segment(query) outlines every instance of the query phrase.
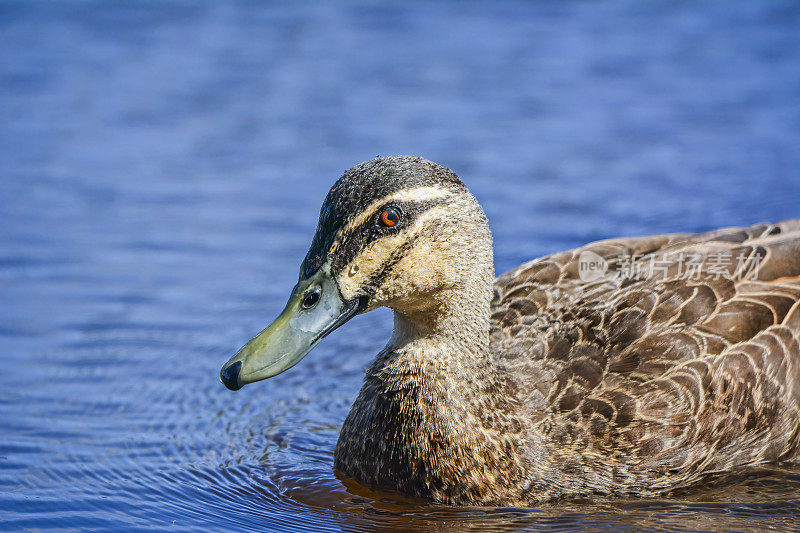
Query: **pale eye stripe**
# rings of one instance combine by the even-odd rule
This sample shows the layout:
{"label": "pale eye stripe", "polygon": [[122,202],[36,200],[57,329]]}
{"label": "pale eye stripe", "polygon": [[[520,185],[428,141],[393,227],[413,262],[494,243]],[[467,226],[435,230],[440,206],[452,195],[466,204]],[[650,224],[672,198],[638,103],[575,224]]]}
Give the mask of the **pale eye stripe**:
{"label": "pale eye stripe", "polygon": [[359,226],[376,215],[378,210],[388,204],[395,202],[420,202],[445,199],[453,195],[451,192],[445,189],[429,186],[419,187],[401,190],[383,197],[374,201],[346,225],[339,230],[330,248],[329,253],[333,253],[338,246],[338,242],[341,236],[346,234],[353,229]]}

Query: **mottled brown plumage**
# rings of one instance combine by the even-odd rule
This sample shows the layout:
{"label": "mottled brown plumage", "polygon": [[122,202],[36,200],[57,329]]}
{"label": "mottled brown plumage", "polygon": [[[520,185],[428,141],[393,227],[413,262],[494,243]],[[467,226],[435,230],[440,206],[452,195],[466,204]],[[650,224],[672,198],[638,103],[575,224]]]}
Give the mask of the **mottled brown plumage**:
{"label": "mottled brown plumage", "polygon": [[[695,483],[705,474],[763,462],[797,459],[800,447],[800,220],[691,235],[679,234],[603,241],[527,263],[496,280],[492,319],[492,350],[500,356],[504,373],[518,382],[519,398],[533,430],[541,436],[554,466],[541,472],[553,493],[602,492],[650,495]],[[616,256],[675,257],[658,276],[639,280],[626,278],[583,284],[577,274],[577,259],[587,250],[609,259],[613,268]],[[734,258],[723,276],[707,276],[710,258],[721,252]],[[680,261],[681,253],[706,267],[697,280],[685,278],[687,260]],[[740,266],[735,257],[750,257],[750,262]],[[757,269],[753,266],[755,253],[762,257]]]}
{"label": "mottled brown plumage", "polygon": [[[336,455],[337,469],[363,483],[447,503],[490,504],[528,504],[557,497],[596,494],[654,495],[695,483],[705,474],[763,462],[797,459],[800,441],[800,220],[692,235],[682,234],[607,240],[529,262],[495,279],[488,348],[482,358],[459,346],[470,339],[450,339],[410,356],[392,342],[368,368],[365,384],[342,431]],[[578,258],[587,250],[607,259],[610,272],[618,271],[626,257],[636,256],[641,264],[658,256],[660,271],[644,279],[623,276],[586,283],[579,278]],[[686,279],[687,263],[701,264],[699,279]],[[729,253],[732,261],[715,268],[708,261]],[[753,268],[753,252],[762,254],[758,268]],[[438,354],[440,349],[460,354],[456,357]],[[404,327],[401,309],[396,330]],[[738,264],[742,252],[751,263]]]}
{"label": "mottled brown plumage", "polygon": [[[532,261],[494,279],[491,236],[481,208],[453,172],[421,158],[398,156],[365,162],[345,173],[326,198],[312,246],[301,270],[301,283],[329,267],[344,302],[359,302],[363,311],[386,305],[396,311],[393,338],[367,369],[364,385],[343,427],[335,454],[335,466],[344,476],[375,489],[389,489],[443,503],[494,505],[524,505],[564,496],[600,494],[652,496],[695,483],[705,475],[769,461],[797,460],[800,455],[800,220],[710,232],[606,240]],[[385,206],[396,206],[405,216],[397,228],[382,228],[373,222]],[[607,266],[606,275],[587,276],[581,262],[596,260]]]}

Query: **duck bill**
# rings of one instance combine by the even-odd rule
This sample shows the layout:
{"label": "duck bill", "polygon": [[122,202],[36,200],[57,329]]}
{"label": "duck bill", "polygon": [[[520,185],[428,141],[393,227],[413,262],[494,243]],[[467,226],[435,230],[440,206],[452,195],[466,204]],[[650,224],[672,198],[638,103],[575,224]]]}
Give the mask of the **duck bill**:
{"label": "duck bill", "polygon": [[[294,366],[323,338],[363,310],[363,299],[344,300],[326,265],[314,275],[296,285],[283,312],[266,328],[239,350],[220,370],[220,379],[229,390],[238,390],[244,385],[276,376]],[[303,307],[304,298],[311,291],[319,291],[319,297],[315,304],[309,308]]]}

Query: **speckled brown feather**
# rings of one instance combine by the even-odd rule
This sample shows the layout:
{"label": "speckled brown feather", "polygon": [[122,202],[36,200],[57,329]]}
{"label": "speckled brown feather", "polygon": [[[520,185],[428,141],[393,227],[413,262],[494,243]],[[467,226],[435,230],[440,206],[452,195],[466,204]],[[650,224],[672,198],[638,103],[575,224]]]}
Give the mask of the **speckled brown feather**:
{"label": "speckled brown feather", "polygon": [[[523,407],[520,416],[531,423],[553,465],[537,472],[556,493],[614,493],[653,494],[693,483],[704,474],[762,462],[797,458],[800,447],[800,220],[730,229],[695,235],[679,234],[603,241],[527,263],[497,278],[492,318],[492,347],[505,374],[515,379]],[[618,256],[699,254],[707,266],[709,255],[721,251],[762,253],[756,280],[746,277],[737,281],[732,262],[731,278],[688,280],[677,276],[678,262],[670,264],[667,275],[643,280],[623,279],[587,285],[578,278],[578,257],[588,249],[609,260],[612,266]]]}

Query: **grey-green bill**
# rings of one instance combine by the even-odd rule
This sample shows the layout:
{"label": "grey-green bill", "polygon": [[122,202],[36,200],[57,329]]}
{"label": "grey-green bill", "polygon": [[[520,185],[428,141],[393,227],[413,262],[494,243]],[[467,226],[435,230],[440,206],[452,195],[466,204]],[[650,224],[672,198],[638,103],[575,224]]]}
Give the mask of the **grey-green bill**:
{"label": "grey-green bill", "polygon": [[284,310],[271,324],[239,350],[220,370],[220,379],[229,390],[237,390],[246,384],[273,377],[287,370],[296,364],[323,338],[358,313],[364,310],[363,299],[344,300],[335,281],[330,274],[329,266],[325,265],[307,280],[301,280],[295,287]]}

